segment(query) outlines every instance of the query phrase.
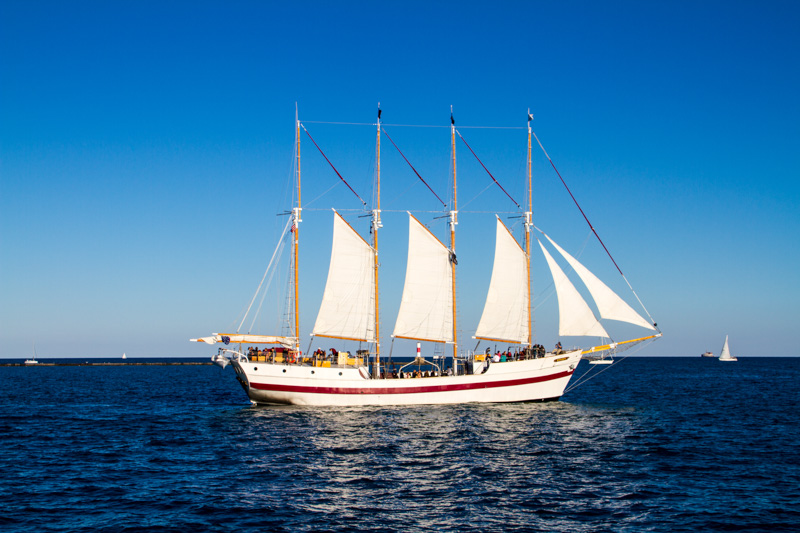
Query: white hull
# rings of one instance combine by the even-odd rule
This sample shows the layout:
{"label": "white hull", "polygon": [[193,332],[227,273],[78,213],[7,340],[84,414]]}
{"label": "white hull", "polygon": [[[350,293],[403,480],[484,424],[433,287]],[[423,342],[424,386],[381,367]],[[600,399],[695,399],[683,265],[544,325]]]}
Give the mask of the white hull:
{"label": "white hull", "polygon": [[390,379],[374,379],[362,377],[367,373],[353,367],[314,367],[305,365],[277,364],[231,360],[238,379],[252,401],[258,404],[275,404],[339,406],[451,404],[475,402],[491,403],[554,400],[561,396],[581,358],[581,350],[557,355],[549,354],[542,358],[493,364],[483,374],[420,378]]}

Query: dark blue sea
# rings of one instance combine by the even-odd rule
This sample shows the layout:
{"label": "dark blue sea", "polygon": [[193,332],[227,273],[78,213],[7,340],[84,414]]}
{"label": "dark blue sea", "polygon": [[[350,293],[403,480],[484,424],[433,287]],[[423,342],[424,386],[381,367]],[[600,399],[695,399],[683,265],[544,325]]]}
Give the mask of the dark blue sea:
{"label": "dark blue sea", "polygon": [[[384,408],[252,407],[230,370],[211,366],[74,366],[0,367],[0,530],[5,532],[58,531],[492,531],[670,531],[799,531],[800,523],[800,358],[740,358],[737,363],[720,363],[714,359],[630,357],[551,403]],[[582,361],[578,373],[598,368]]]}

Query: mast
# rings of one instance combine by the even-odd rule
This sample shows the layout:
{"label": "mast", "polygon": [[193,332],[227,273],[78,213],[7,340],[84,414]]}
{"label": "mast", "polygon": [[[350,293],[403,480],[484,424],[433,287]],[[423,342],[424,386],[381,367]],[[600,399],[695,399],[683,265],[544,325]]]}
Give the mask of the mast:
{"label": "mast", "polygon": [[294,286],[294,314],[295,324],[294,334],[296,341],[295,350],[299,350],[299,266],[299,260],[298,256],[299,248],[299,228],[301,209],[301,177],[300,154],[300,123],[296,106],[296,176],[297,198],[297,204],[292,213],[293,254]]}
{"label": "mast", "polygon": [[527,285],[528,303],[527,307],[528,321],[528,347],[532,347],[532,314],[531,307],[532,301],[530,260],[531,254],[531,245],[530,232],[532,224],[532,168],[531,135],[532,131],[531,124],[533,117],[528,109],[527,170],[528,209],[525,213],[525,235],[526,243],[525,252],[527,256]]}
{"label": "mast", "polygon": [[457,223],[457,203],[456,162],[455,127],[454,123],[453,110],[451,105],[451,146],[452,158],[453,180],[453,200],[452,209],[450,212],[450,243],[452,278],[452,317],[453,339],[453,349],[454,371],[457,371],[456,363],[458,342],[457,339],[457,323],[456,300],[456,269],[455,240],[455,226]]}
{"label": "mast", "polygon": [[372,225],[374,257],[374,288],[375,322],[374,326],[375,330],[375,351],[376,355],[375,362],[375,372],[374,377],[380,378],[380,339],[379,298],[379,289],[378,276],[379,272],[378,253],[378,230],[382,225],[380,219],[380,154],[381,114],[380,103],[378,103],[377,131],[376,138],[376,185],[375,189],[376,195],[375,205],[372,214]]}

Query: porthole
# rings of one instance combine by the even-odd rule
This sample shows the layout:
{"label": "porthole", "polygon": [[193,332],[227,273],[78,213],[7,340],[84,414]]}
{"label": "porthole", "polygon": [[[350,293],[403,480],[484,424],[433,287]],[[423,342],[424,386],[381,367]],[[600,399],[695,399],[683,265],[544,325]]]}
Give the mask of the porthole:
{"label": "porthole", "polygon": [[311,373],[312,375],[316,373],[315,372],[314,370],[311,370]]}
{"label": "porthole", "polygon": [[257,371],[259,369],[256,367],[254,367],[254,371]]}
{"label": "porthole", "polygon": [[283,369],[283,373],[286,373],[286,369]]}
{"label": "porthole", "polygon": [[342,376],[342,372],[339,372],[339,376]]}

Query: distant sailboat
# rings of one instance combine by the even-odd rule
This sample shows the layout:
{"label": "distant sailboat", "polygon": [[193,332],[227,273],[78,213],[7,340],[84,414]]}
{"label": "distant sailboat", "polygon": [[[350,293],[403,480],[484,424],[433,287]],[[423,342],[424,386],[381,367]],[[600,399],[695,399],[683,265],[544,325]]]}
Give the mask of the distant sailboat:
{"label": "distant sailboat", "polygon": [[126,353],[123,353],[122,358],[123,359],[127,359]]}
{"label": "distant sailboat", "polygon": [[726,338],[719,358],[720,361],[737,361],[736,357],[731,356],[728,343],[728,337],[726,334]]}
{"label": "distant sailboat", "polygon": [[37,362],[36,357],[35,343],[34,342],[33,348],[34,354],[32,359],[25,360],[24,364],[27,365],[33,365],[38,364],[38,360]]}

